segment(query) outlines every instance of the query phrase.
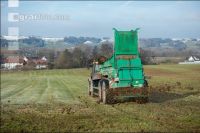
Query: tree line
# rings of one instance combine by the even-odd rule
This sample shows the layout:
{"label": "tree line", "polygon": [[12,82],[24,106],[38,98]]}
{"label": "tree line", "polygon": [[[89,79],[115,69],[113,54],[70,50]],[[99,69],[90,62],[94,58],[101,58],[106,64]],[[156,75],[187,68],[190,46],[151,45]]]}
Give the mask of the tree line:
{"label": "tree line", "polygon": [[85,67],[89,68],[94,60],[96,60],[97,61],[100,56],[105,56],[106,58],[110,58],[112,55],[113,51],[113,47],[112,43],[104,43],[99,46],[95,46],[93,47],[85,45],[80,46],[72,49],[66,49],[63,51],[57,52],[49,51],[45,53],[45,51],[41,51],[37,54],[40,56],[46,56],[49,60],[49,64],[48,64],[50,69],[54,68],[58,69],[73,68],[81,68]]}
{"label": "tree line", "polygon": [[[48,60],[49,64],[48,65],[50,69],[57,68],[55,69],[75,68],[86,68],[90,67],[93,61],[98,61],[99,57],[104,56],[107,58],[109,58],[112,56],[113,52],[113,47],[112,43],[107,42],[100,45],[91,46],[85,45],[81,45],[72,49],[66,49],[63,51],[58,51],[56,52],[52,50],[40,50],[38,53],[39,56],[46,56]],[[156,64],[155,59],[155,57],[163,57],[163,55],[165,55],[164,57],[166,57],[170,55],[181,57],[192,55],[197,53],[189,51],[176,52],[174,51],[167,51],[160,53],[157,51],[148,50],[140,48],[139,50],[140,52],[140,57],[142,61],[142,64]]]}

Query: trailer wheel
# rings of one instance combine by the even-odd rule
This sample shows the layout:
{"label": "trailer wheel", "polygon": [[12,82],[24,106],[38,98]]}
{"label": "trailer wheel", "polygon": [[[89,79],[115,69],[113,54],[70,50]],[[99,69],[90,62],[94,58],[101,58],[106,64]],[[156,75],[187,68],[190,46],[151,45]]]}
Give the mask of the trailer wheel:
{"label": "trailer wheel", "polygon": [[147,80],[144,80],[144,87],[148,87],[148,83]]}
{"label": "trailer wheel", "polygon": [[109,89],[109,81],[107,80],[103,80],[101,85],[101,89],[102,95],[101,93],[102,97],[102,102],[105,104],[110,104],[114,103],[114,100],[113,95],[111,91],[111,89]]}
{"label": "trailer wheel", "polygon": [[104,81],[102,84],[101,90],[102,88],[102,102],[105,104],[109,103],[108,102],[108,88],[106,87],[106,83]]}

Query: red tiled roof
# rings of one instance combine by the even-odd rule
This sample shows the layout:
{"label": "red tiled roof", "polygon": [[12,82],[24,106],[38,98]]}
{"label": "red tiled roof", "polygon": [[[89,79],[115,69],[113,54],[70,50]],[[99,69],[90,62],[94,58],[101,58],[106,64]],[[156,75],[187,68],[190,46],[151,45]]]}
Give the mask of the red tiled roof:
{"label": "red tiled roof", "polygon": [[25,60],[21,57],[17,56],[10,56],[5,59],[5,63],[23,63],[24,61]]}
{"label": "red tiled roof", "polygon": [[32,61],[36,64],[47,64],[47,61],[46,61],[39,59],[35,59]]}

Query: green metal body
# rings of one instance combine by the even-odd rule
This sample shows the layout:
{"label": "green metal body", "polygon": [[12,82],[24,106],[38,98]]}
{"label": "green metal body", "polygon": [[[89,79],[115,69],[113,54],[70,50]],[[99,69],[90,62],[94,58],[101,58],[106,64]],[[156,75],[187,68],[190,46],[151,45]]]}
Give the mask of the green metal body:
{"label": "green metal body", "polygon": [[119,88],[126,87],[139,88],[144,86],[145,78],[143,72],[143,66],[141,62],[141,60],[138,49],[138,41],[137,28],[136,30],[126,31],[118,31],[114,28],[114,51],[112,57],[102,64],[97,66],[99,67],[97,68],[102,75],[107,75],[110,81],[114,79],[115,81],[117,78],[117,82],[113,82],[110,86],[112,88]]}

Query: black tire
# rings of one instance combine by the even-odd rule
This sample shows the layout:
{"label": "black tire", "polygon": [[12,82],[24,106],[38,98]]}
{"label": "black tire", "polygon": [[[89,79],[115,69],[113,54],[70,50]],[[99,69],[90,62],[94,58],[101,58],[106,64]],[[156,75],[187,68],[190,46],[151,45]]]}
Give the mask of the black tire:
{"label": "black tire", "polygon": [[108,88],[106,87],[106,83],[104,82],[103,81],[101,86],[102,92],[102,102],[105,104],[109,103],[108,102],[108,97],[107,92],[108,94]]}
{"label": "black tire", "polygon": [[109,87],[109,81],[105,79],[104,79],[100,81],[101,88],[102,102],[105,104],[110,104],[114,103],[114,99],[111,89]]}
{"label": "black tire", "polygon": [[144,87],[148,87],[148,83],[147,80],[144,80]]}
{"label": "black tire", "polygon": [[[148,90],[147,91],[147,95],[146,93],[147,96],[142,98],[141,103],[148,103],[149,101],[148,94]],[[148,84],[147,80],[144,80],[144,85],[145,89],[148,89],[149,85]]]}
{"label": "black tire", "polygon": [[103,82],[109,83],[107,80],[103,79],[101,79],[98,84],[98,94],[99,100],[101,103],[103,99],[101,98],[103,98],[102,93],[103,93],[102,90],[102,86]]}

